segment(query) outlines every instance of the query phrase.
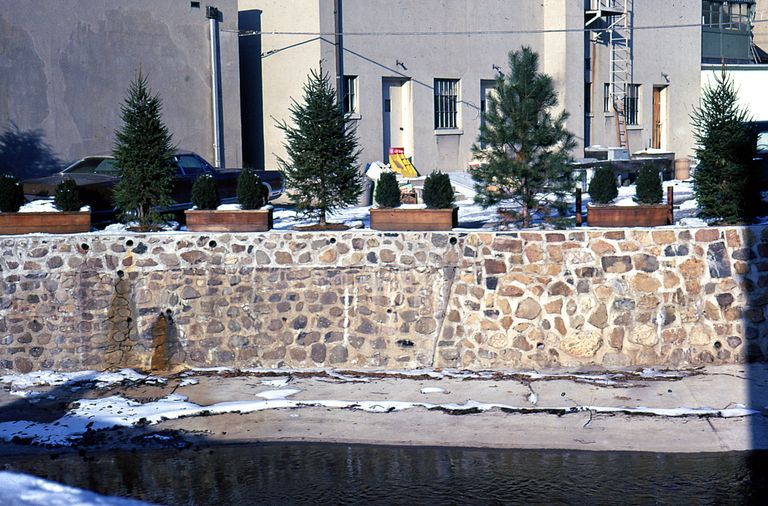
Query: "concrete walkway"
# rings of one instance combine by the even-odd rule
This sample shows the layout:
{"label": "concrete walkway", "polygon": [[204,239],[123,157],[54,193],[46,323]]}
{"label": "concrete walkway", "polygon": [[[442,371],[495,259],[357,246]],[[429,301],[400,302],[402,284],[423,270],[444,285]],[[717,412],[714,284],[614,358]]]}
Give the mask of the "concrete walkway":
{"label": "concrete walkway", "polygon": [[[283,392],[285,398],[307,404],[298,407],[265,409],[259,411],[179,418],[148,425],[103,431],[98,439],[90,438],[80,445],[129,446],[146,435],[161,433],[196,444],[280,441],[341,442],[402,445],[680,452],[716,452],[768,448],[768,366],[762,365],[722,366],[665,375],[631,373],[617,376],[593,375],[508,375],[480,378],[377,375],[343,372],[340,378],[321,373],[224,374],[208,373],[172,377],[162,386],[144,382],[102,389],[76,390],[62,407],[61,387],[47,387],[56,399],[32,403],[0,390],[0,421],[29,420],[52,422],[80,398],[97,398],[118,395],[148,403],[174,393],[187,397],[189,402],[205,407],[219,403],[250,402],[271,397],[264,392]],[[380,412],[332,405],[332,401],[352,401],[381,407]],[[36,452],[33,446],[4,444],[0,452]],[[407,409],[393,410],[392,401],[442,406],[439,410],[409,405]],[[473,400],[477,405],[502,404],[508,408],[466,409]],[[720,417],[716,411],[700,417],[693,410],[705,408],[722,411],[729,417]],[[651,413],[672,408],[684,416],[659,416]],[[756,412],[745,417],[737,414],[743,408],[753,408]],[[647,408],[641,415],[623,412],[640,407]],[[600,412],[612,408],[622,408],[616,412]]]}

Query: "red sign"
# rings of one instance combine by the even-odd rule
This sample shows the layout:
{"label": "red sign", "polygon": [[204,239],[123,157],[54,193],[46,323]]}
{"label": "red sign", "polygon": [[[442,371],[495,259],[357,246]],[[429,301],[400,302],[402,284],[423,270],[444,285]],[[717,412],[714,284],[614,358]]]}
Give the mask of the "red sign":
{"label": "red sign", "polygon": [[390,155],[397,154],[404,154],[404,148],[398,147],[393,147],[389,149],[389,153]]}

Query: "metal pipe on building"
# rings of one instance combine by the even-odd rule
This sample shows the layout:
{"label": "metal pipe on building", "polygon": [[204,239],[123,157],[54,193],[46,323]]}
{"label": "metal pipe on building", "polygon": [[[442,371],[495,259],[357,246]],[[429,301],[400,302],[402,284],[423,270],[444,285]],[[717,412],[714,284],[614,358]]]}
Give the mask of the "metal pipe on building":
{"label": "metal pipe on building", "polygon": [[206,15],[209,20],[210,36],[211,70],[212,108],[214,165],[221,168],[224,164],[223,149],[223,128],[222,105],[220,66],[220,51],[219,28],[220,11],[215,7],[207,6],[206,11]]}
{"label": "metal pipe on building", "polygon": [[334,23],[335,45],[337,96],[339,106],[343,113],[344,107],[343,103],[344,95],[344,69],[343,46],[343,21],[342,6],[343,0],[334,0]]}

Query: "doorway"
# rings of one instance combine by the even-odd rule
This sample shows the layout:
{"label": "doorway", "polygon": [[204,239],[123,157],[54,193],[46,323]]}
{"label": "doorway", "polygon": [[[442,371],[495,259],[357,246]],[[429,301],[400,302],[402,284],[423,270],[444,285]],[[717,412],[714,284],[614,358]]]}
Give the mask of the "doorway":
{"label": "doorway", "polygon": [[401,78],[383,78],[382,83],[383,152],[384,160],[388,159],[390,147],[404,148],[406,156],[413,156],[410,102],[410,80]]}
{"label": "doorway", "polygon": [[652,112],[652,127],[653,127],[651,143],[651,148],[658,149],[664,149],[666,144],[666,132],[667,86],[653,86]]}

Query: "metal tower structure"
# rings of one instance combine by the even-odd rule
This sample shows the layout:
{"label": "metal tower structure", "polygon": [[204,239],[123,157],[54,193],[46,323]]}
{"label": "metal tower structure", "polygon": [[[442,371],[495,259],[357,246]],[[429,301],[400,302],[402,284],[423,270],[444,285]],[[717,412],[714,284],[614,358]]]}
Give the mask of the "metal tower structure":
{"label": "metal tower structure", "polygon": [[585,28],[596,31],[597,35],[604,34],[610,46],[610,73],[609,77],[611,102],[615,113],[617,145],[629,150],[627,131],[626,104],[633,75],[632,30],[633,0],[591,0],[585,14]]}

